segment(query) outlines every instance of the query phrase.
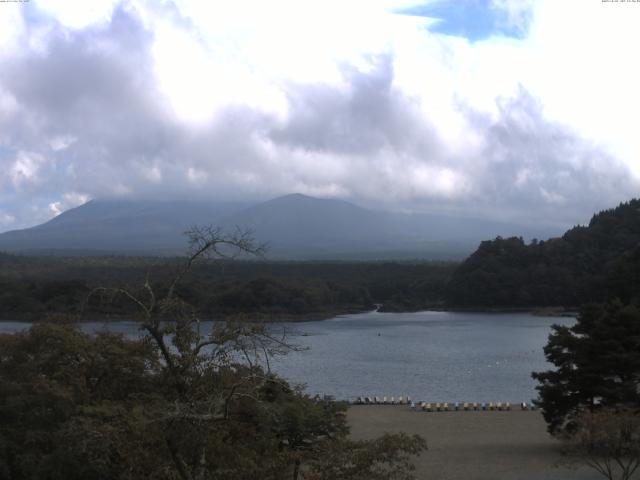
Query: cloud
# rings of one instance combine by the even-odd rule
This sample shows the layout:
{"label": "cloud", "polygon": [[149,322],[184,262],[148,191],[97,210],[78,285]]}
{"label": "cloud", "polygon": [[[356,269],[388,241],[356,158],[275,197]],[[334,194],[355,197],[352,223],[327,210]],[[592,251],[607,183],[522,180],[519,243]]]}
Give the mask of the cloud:
{"label": "cloud", "polygon": [[437,141],[428,120],[421,115],[418,98],[410,98],[394,86],[393,58],[387,55],[369,57],[368,71],[364,71],[345,65],[341,72],[344,86],[320,85],[290,85],[287,91],[289,114],[283,125],[272,129],[268,136],[277,143],[296,148],[332,152],[338,154],[372,155],[384,148],[402,151],[429,150]]}
{"label": "cloud", "polygon": [[11,227],[11,226],[15,221],[16,220],[14,216],[6,213],[0,212],[0,225],[4,227]]}
{"label": "cloud", "polygon": [[37,0],[38,7],[43,11],[55,17],[62,23],[77,30],[99,22],[105,22],[109,21],[113,12],[115,2],[112,0],[92,0],[90,3],[82,0],[65,0],[63,3],[55,0]]}
{"label": "cloud", "polygon": [[630,198],[637,194],[639,184],[625,164],[566,126],[545,118],[543,105],[522,87],[516,97],[498,100],[498,117],[471,111],[467,112],[474,127],[483,133],[484,146],[478,153],[474,177],[482,179],[483,187],[480,202],[489,208],[502,211],[504,215],[523,216],[532,221],[556,220],[568,223],[601,208],[606,204],[613,205],[621,199]]}
{"label": "cloud", "polygon": [[[28,6],[17,22],[15,45],[0,53],[0,168],[8,174],[0,178],[1,230],[39,223],[90,198],[122,196],[152,198],[190,197],[257,200],[292,192],[343,198],[379,208],[437,211],[569,224],[587,220],[590,213],[637,194],[639,186],[631,153],[638,139],[613,112],[627,113],[624,94],[635,105],[631,87],[620,86],[616,92],[595,90],[579,45],[585,30],[575,27],[577,37],[564,43],[550,4],[496,0],[484,3],[494,16],[522,33],[517,39],[494,35],[474,42],[428,31],[429,21],[388,13],[389,2],[360,4],[359,9],[346,8],[331,37],[325,33],[340,5],[284,2],[251,15],[247,5],[230,10],[188,1],[161,4],[132,0],[126,3],[104,2],[93,10],[57,11],[57,4]],[[561,66],[571,52],[577,52],[573,64],[581,76],[580,97],[571,94],[572,71]],[[608,112],[606,125],[596,133],[599,113]],[[611,72],[629,70],[607,59]],[[562,77],[544,69],[555,65]],[[599,95],[617,102],[608,107]],[[587,99],[595,109],[589,115]],[[581,104],[580,115],[571,108]]]}
{"label": "cloud", "polygon": [[393,85],[393,67],[391,58],[385,56],[372,59],[371,70],[364,72],[347,68],[344,72],[344,87],[313,86],[295,86],[290,94],[290,112],[287,120],[268,132],[268,138],[285,159],[289,154],[290,162],[284,169],[293,172],[296,162],[302,162],[305,171],[313,171],[313,180],[323,179],[327,189],[389,208],[400,205],[406,208],[443,209],[459,214],[479,214],[528,222],[571,222],[604,206],[634,195],[639,185],[625,164],[566,126],[545,118],[543,105],[521,86],[515,95],[496,99],[495,112],[482,112],[461,100],[457,106],[463,126],[458,140],[462,145],[467,137],[480,140],[471,142],[467,148],[451,148],[436,122],[424,116],[420,99],[410,97]]}
{"label": "cloud", "polygon": [[50,212],[55,216],[59,215],[61,213],[70,208],[76,207],[85,203],[90,200],[88,195],[75,192],[67,192],[62,195],[63,200],[61,201],[51,202],[48,206]]}
{"label": "cloud", "polygon": [[20,191],[31,186],[33,186],[41,182],[40,169],[44,159],[41,155],[35,153],[19,151],[8,170],[10,180],[15,190]]}

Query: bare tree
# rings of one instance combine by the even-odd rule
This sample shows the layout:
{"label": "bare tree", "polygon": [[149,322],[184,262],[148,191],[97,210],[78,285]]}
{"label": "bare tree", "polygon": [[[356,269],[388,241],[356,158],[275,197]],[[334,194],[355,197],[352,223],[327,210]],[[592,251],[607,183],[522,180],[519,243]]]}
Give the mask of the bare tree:
{"label": "bare tree", "polygon": [[335,479],[376,478],[412,478],[407,459],[425,449],[424,441],[417,437],[387,435],[378,442],[353,442],[347,440],[348,428],[344,414],[346,404],[307,396],[270,372],[269,358],[299,349],[288,341],[285,331],[276,331],[275,327],[236,318],[214,323],[210,332],[204,334],[196,310],[179,296],[179,286],[198,260],[205,258],[234,258],[240,255],[262,255],[265,245],[257,245],[249,232],[237,230],[232,236],[212,227],[195,227],[188,231],[189,253],[165,289],[155,288],[147,277],[140,289],[99,287],[92,293],[104,293],[110,298],[123,297],[137,306],[145,343],[153,349],[153,365],[160,365],[150,373],[158,386],[158,393],[146,398],[143,413],[132,412],[132,424],[143,425],[136,430],[144,440],[159,439],[165,452],[163,459],[168,474],[164,478],[179,478],[183,480],[234,479],[328,478],[315,475],[326,469],[335,456],[331,452],[345,450]]}
{"label": "bare tree", "polygon": [[277,334],[264,325],[236,319],[215,322],[210,332],[203,334],[200,320],[195,309],[177,295],[177,288],[198,261],[207,258],[228,259],[243,255],[262,256],[266,247],[256,243],[250,231],[238,230],[228,236],[220,228],[195,226],[186,232],[189,242],[189,249],[185,261],[175,274],[164,294],[159,296],[147,276],[141,289],[98,287],[91,294],[103,293],[112,300],[119,295],[135,305],[147,340],[158,352],[167,381],[174,393],[171,408],[158,413],[153,421],[162,425],[167,446],[180,477],[184,480],[207,479],[208,464],[207,453],[207,430],[214,428],[217,423],[228,420],[233,400],[249,397],[259,403],[258,390],[268,382],[279,381],[269,373],[269,358],[298,348],[288,343],[285,330]]}
{"label": "bare tree", "polygon": [[565,437],[568,453],[578,456],[589,466],[597,471],[608,480],[630,480],[640,465],[640,412],[624,408],[618,409],[607,409],[591,412],[585,412],[576,419],[576,430]]}

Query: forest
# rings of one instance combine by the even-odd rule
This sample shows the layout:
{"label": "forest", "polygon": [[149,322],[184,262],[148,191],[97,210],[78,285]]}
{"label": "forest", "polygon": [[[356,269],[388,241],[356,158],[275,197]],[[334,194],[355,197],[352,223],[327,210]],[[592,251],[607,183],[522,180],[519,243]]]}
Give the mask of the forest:
{"label": "forest", "polygon": [[[326,318],[336,314],[372,310],[376,304],[382,304],[384,310],[416,310],[442,306],[446,281],[457,264],[450,262],[423,261],[407,262],[278,262],[254,260],[204,260],[193,267],[190,277],[179,286],[179,294],[197,308],[205,318],[216,318],[231,314],[242,313],[269,319],[296,319]],[[122,318],[133,314],[132,306],[120,299],[101,301],[96,297],[87,302],[90,291],[99,286],[142,285],[147,277],[159,290],[166,289],[171,278],[182,262],[182,258],[125,257],[35,257],[0,254],[0,318],[10,320],[36,320],[59,315],[81,316],[85,318]]]}
{"label": "forest", "polygon": [[519,307],[530,308],[546,306],[562,306],[569,309],[574,309],[587,302],[601,302],[614,296],[626,303],[640,300],[640,200],[634,199],[617,207],[594,214],[588,226],[577,226],[569,230],[561,237],[543,241],[534,239],[527,245],[522,238],[499,238],[482,242],[478,249],[454,271],[446,286],[446,305],[460,307]]}

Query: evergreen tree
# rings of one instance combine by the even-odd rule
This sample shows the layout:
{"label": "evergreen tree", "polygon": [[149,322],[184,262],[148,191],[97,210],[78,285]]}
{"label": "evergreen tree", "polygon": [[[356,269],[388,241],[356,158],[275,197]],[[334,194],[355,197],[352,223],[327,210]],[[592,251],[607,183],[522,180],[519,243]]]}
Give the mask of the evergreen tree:
{"label": "evergreen tree", "polygon": [[575,324],[571,327],[555,325],[544,350],[547,359],[557,369],[531,374],[541,383],[537,388],[540,395],[539,403],[551,433],[570,432],[574,429],[576,416],[585,411],[593,411],[603,407],[616,407],[623,406],[640,407],[640,310],[634,306],[624,306],[617,300],[604,305],[589,305],[582,308]]}

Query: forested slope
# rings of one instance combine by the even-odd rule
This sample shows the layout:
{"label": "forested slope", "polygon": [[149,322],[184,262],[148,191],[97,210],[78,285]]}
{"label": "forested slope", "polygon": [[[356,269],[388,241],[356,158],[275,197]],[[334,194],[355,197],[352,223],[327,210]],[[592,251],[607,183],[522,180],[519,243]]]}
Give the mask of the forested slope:
{"label": "forested slope", "polygon": [[567,231],[562,237],[541,241],[534,240],[526,245],[521,237],[501,238],[482,242],[477,250],[455,270],[447,286],[447,301],[451,306],[466,307],[495,307],[499,306],[528,307],[558,305],[573,307],[587,302],[600,301],[610,297],[618,297],[627,302],[638,298],[640,286],[640,200],[634,199],[615,208],[596,213],[587,226],[577,226]]}

